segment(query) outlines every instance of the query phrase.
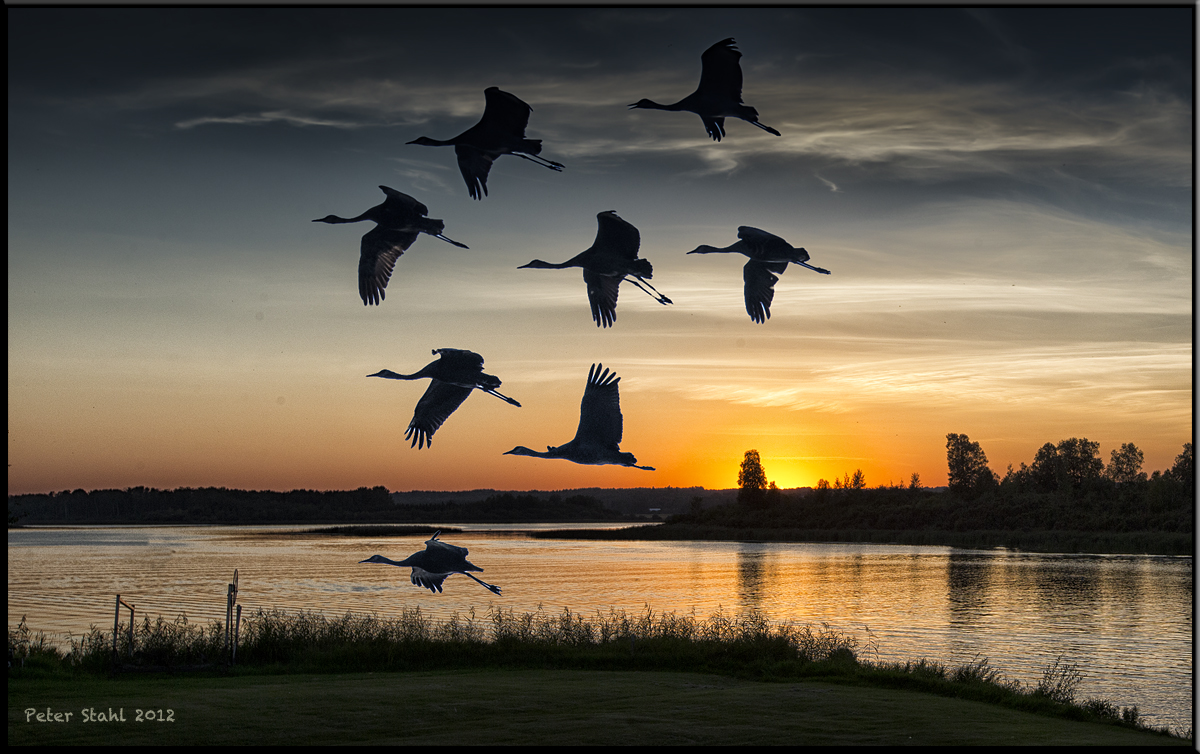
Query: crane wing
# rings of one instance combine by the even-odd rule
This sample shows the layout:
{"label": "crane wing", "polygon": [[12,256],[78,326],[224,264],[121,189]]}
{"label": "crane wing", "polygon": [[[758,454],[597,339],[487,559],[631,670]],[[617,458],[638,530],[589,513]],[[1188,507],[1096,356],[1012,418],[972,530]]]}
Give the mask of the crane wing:
{"label": "crane wing", "polygon": [[481,372],[484,365],[484,358],[477,353],[465,349],[443,348],[433,349],[433,353],[437,354],[445,365],[446,373]]}
{"label": "crane wing", "polygon": [[776,274],[781,274],[787,269],[787,262],[761,262],[751,258],[743,268],[745,305],[748,313],[753,322],[762,324],[770,317],[770,307],[774,294],[773,287],[778,278]]}
{"label": "crane wing", "polygon": [[594,320],[599,327],[609,327],[614,323],[619,287],[622,277],[601,275],[585,268],[583,274],[587,289],[589,302]]}
{"label": "crane wing", "polygon": [[712,139],[719,142],[725,134],[724,121],[724,117],[710,117],[701,115],[701,118],[707,132]]}
{"label": "crane wing", "polygon": [[589,372],[588,380],[581,403],[580,422],[573,442],[599,445],[617,450],[623,434],[623,419],[620,409],[618,382],[620,378],[600,364],[593,364]]}
{"label": "crane wing", "polygon": [[495,157],[487,152],[465,145],[455,145],[455,151],[459,168],[468,188],[470,196],[474,199],[480,200],[487,195],[487,179]]}
{"label": "crane wing", "polygon": [[713,45],[702,54],[702,73],[697,93],[716,96],[742,104],[742,89],[743,79],[739,61],[742,55],[734,45],[734,38],[728,38]]}
{"label": "crane wing", "polygon": [[390,279],[396,260],[417,238],[418,232],[412,231],[388,229],[377,227],[362,236],[358,276],[360,295],[365,305],[370,304],[378,305],[385,297],[384,291]]}
{"label": "crane wing", "polygon": [[469,552],[467,548],[453,545],[435,538],[425,541],[426,547],[426,552],[430,557],[430,567],[444,568],[448,569],[461,568]]}
{"label": "crane wing", "polygon": [[602,249],[606,253],[626,259],[637,259],[640,246],[640,234],[636,227],[618,216],[612,211],[598,213],[598,232],[592,249]]}
{"label": "crane wing", "polygon": [[525,132],[532,107],[514,95],[494,87],[490,87],[485,90],[485,110],[476,128],[483,132],[506,137],[524,138]]}
{"label": "crane wing", "polygon": [[412,567],[411,580],[413,584],[429,589],[431,592],[440,593],[443,591],[443,583],[447,577],[452,574],[446,573],[433,573],[417,567]]}
{"label": "crane wing", "polygon": [[386,194],[385,209],[390,213],[414,214],[422,217],[428,216],[428,208],[422,203],[408,195],[386,186],[380,185],[379,188]]}
{"label": "crane wing", "polygon": [[748,226],[738,226],[738,236],[755,252],[752,257],[761,261],[780,262],[797,262],[809,260],[809,255],[805,249],[793,247],[785,240],[773,234]]}
{"label": "crane wing", "polygon": [[431,444],[431,437],[444,422],[465,400],[473,389],[450,384],[434,379],[418,402],[412,419],[405,435],[406,440],[411,439],[411,444],[419,449]]}

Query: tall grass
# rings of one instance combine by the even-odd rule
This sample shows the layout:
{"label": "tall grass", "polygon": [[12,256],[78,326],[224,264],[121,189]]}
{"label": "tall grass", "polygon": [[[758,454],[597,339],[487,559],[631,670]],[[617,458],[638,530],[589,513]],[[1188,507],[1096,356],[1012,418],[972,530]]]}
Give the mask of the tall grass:
{"label": "tall grass", "polygon": [[568,610],[551,614],[540,608],[524,614],[492,607],[482,619],[473,611],[437,621],[414,607],[392,617],[348,613],[333,619],[316,612],[257,611],[242,620],[234,665],[225,643],[224,625],[215,621],[206,626],[191,624],[183,615],[173,621],[143,619],[129,640],[128,626],[118,626],[116,654],[111,635],[94,627],[64,654],[23,621],[9,633],[10,676],[208,668],[221,673],[402,671],[466,668],[543,668],[599,670],[666,670],[714,673],[761,680],[821,679],[844,683],[902,688],[976,700],[1066,718],[1109,723],[1164,733],[1172,731],[1145,725],[1136,707],[1121,708],[1103,699],[1075,700],[1082,673],[1078,667],[1058,657],[1034,687],[1006,677],[983,656],[953,668],[928,660],[899,663],[881,662],[869,631],[866,653],[876,655],[873,662],[859,656],[857,639],[825,626],[774,624],[759,612],[731,614],[719,609],[703,620],[694,614],[656,613],[648,607],[637,615],[614,609],[588,617]]}

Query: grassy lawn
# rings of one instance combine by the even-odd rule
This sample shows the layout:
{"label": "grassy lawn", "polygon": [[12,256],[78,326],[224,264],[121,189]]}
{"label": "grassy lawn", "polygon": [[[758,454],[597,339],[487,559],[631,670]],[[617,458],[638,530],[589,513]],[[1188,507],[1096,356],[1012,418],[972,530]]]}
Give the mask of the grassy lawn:
{"label": "grassy lawn", "polygon": [[[1111,725],[1063,720],[984,703],[915,692],[808,681],[770,683],[693,673],[641,671],[509,670],[491,669],[429,672],[178,677],[132,674],[115,678],[9,679],[8,743],[20,745],[83,744],[576,744],[1081,745],[1190,745],[1190,741]],[[82,722],[81,709],[124,710],[125,722]],[[26,708],[72,714],[69,722],[27,722]],[[173,722],[136,722],[137,710],[172,710]]]}

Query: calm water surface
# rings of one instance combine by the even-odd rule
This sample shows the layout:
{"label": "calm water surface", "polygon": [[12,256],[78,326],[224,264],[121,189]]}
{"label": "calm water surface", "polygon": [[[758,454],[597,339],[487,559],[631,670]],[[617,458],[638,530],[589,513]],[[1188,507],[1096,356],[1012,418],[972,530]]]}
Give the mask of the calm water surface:
{"label": "calm water surface", "polygon": [[[26,615],[29,626],[60,638],[86,632],[90,625],[111,628],[115,593],[136,606],[138,614],[205,622],[224,617],[226,585],[238,569],[242,609],[319,610],[333,617],[349,611],[387,616],[413,606],[439,618],[472,610],[483,620],[489,607],[557,613],[566,608],[586,616],[610,610],[692,613],[703,619],[719,609],[732,614],[756,609],[775,622],[826,625],[856,637],[866,659],[911,660],[926,658],[954,666],[985,656],[1006,675],[1032,684],[1059,655],[1085,671],[1080,697],[1103,697],[1121,706],[1135,705],[1150,722],[1188,730],[1192,719],[1193,562],[1191,557],[1040,554],[1008,551],[854,544],[695,542],[609,542],[532,539],[496,525],[459,526],[467,531],[443,538],[471,549],[470,560],[486,570],[480,576],[505,590],[501,598],[459,575],[447,580],[445,593],[434,595],[409,583],[407,569],[357,562],[377,553],[400,559],[423,547],[424,537],[340,537],[270,534],[290,527],[142,527],[9,530],[9,628]],[[521,526],[508,529],[563,528],[559,525]]]}

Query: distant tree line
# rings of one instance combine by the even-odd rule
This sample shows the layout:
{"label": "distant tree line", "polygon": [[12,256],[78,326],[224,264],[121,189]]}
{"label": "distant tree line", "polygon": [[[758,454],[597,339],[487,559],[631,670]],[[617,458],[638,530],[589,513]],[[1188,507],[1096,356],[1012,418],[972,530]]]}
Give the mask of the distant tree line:
{"label": "distant tree line", "polygon": [[597,498],[587,495],[575,495],[564,497],[554,493],[544,497],[528,494],[502,493],[490,496],[481,501],[463,502],[450,501],[439,503],[404,505],[395,509],[389,521],[408,523],[457,522],[492,523],[572,522],[600,522],[628,520],[628,516],[607,507]]}
{"label": "distant tree line", "polygon": [[1195,497],[1195,473],[1193,444],[1186,442],[1170,469],[1147,475],[1142,469],[1144,453],[1131,442],[1111,451],[1107,465],[1098,455],[1099,443],[1082,438],[1068,438],[1056,444],[1048,442],[1037,450],[1030,466],[1022,462],[1016,470],[1009,465],[1005,476],[1001,478],[987,466],[986,455],[978,443],[970,441],[966,435],[947,434],[947,460],[950,491],[962,499],[971,500],[987,495],[1009,498],[1026,494],[1051,494],[1084,504],[1099,504],[1119,498],[1152,510],[1160,510],[1182,506],[1191,507]]}
{"label": "distant tree line", "polygon": [[548,496],[497,494],[478,502],[452,502],[397,506],[386,488],[378,486],[350,491],[293,490],[289,492],[253,491],[222,488],[180,488],[173,490],[138,487],[85,491],[81,489],[51,493],[8,496],[9,523],[47,524],[64,523],[93,524],[229,524],[498,522],[511,523],[546,521],[610,521],[625,518],[618,512],[608,509],[594,497],[579,494],[565,498],[552,494]]}
{"label": "distant tree line", "polygon": [[1126,537],[1127,542],[1166,542],[1166,551],[1190,551],[1194,524],[1195,471],[1192,443],[1186,443],[1171,469],[1149,475],[1142,471],[1143,453],[1130,442],[1111,452],[1108,465],[1098,457],[1098,443],[1076,438],[1045,444],[1035,455],[1032,466],[1009,467],[1003,479],[989,469],[983,449],[964,434],[947,434],[948,489],[940,492],[924,488],[916,472],[903,484],[867,488],[861,469],[830,484],[822,478],[815,488],[781,491],[768,482],[757,451],[747,451],[738,477],[741,489],[737,503],[705,509],[694,507],[690,514],[668,517],[668,526],[699,538],[719,538],[721,529],[741,530],[756,538],[788,529],[785,539],[886,541],[890,540],[914,542],[913,533],[991,533],[990,537],[928,537],[921,541],[931,544],[970,541],[1004,544],[1003,532],[1035,535],[1008,539],[1051,546],[1058,534],[1168,534],[1167,538]]}

